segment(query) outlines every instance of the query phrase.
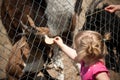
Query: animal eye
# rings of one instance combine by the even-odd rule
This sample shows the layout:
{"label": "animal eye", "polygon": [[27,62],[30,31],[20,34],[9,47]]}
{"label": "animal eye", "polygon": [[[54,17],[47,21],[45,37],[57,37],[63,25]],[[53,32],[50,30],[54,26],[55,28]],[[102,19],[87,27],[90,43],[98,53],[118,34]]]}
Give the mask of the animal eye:
{"label": "animal eye", "polygon": [[97,45],[96,43],[95,47],[99,47],[98,43]]}

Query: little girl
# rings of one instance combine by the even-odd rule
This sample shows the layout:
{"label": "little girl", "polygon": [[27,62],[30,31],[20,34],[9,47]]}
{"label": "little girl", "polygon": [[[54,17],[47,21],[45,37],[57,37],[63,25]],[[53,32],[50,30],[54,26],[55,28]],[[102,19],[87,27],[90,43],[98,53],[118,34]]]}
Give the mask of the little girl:
{"label": "little girl", "polygon": [[70,48],[70,47],[63,43],[63,41],[60,37],[56,37],[55,36],[54,41],[62,50],[62,51],[72,59],[77,62],[81,64],[81,68],[80,75],[82,79],[83,80],[110,80],[108,74],[109,74],[107,68],[105,66],[104,58],[107,53],[107,49],[103,39],[101,35],[98,33],[94,31],[80,31],[75,37],[73,43],[74,49]]}

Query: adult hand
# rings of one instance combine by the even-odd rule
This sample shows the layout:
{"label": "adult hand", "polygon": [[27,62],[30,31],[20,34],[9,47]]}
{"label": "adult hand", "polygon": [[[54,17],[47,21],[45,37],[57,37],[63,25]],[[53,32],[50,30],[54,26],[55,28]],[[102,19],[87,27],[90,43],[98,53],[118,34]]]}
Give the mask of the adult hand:
{"label": "adult hand", "polygon": [[120,10],[120,5],[110,5],[106,7],[105,6],[105,10],[111,13],[115,12],[119,10]]}

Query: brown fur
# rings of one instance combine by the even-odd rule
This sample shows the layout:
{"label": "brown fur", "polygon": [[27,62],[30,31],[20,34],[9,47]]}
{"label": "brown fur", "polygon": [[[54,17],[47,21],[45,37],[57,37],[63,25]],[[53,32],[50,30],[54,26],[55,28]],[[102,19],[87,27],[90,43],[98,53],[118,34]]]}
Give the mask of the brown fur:
{"label": "brown fur", "polygon": [[[44,65],[43,62],[44,62],[41,56],[41,50],[36,51],[38,52],[34,51],[37,49],[30,47],[30,45],[26,42],[26,38],[25,37],[21,37],[23,38],[17,42],[13,47],[10,58],[9,57],[9,61],[6,67],[6,71],[8,75],[8,79],[11,79],[9,78],[14,77],[18,79],[23,76],[23,75],[25,71],[22,70],[27,66],[24,65],[28,65],[26,64],[31,63],[32,64],[34,60],[33,61],[34,57],[31,56],[35,56],[35,61],[36,60],[39,60],[40,62],[40,67],[38,67],[42,69],[43,65]],[[33,66],[34,67],[37,65]],[[38,70],[39,72],[39,69]]]}
{"label": "brown fur", "polygon": [[[41,5],[42,6],[45,8],[40,7],[40,9],[39,6],[39,5],[35,3],[34,6],[32,0],[25,0],[27,1],[23,0],[18,0],[20,1],[16,0],[3,0],[3,2],[1,8],[1,14],[2,22],[4,25],[8,33],[8,35],[10,39],[13,44],[21,38],[22,37],[17,35],[20,33],[22,33],[22,25],[20,25],[20,20],[24,23],[26,24],[28,20],[27,21],[27,17],[28,13],[33,19],[36,17],[36,12],[38,15],[40,16],[37,16],[35,23],[39,23],[42,22],[40,25],[41,26],[46,26],[46,20],[43,15],[44,15],[44,11],[46,6],[46,4],[44,0],[42,0]],[[42,16],[44,19],[43,21],[41,18]],[[37,13],[38,7],[39,9],[39,10],[38,13]],[[37,1],[39,0],[35,0]],[[38,3],[40,3],[39,1]],[[32,6],[33,4],[33,8]],[[40,24],[36,24],[38,25]]]}

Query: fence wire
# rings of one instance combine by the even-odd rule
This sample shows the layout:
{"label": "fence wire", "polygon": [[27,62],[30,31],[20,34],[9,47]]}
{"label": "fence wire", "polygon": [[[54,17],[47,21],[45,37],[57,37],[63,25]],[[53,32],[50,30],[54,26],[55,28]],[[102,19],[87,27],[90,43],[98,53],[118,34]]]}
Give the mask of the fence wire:
{"label": "fence wire", "polygon": [[[1,9],[0,36],[0,53],[1,51],[0,58],[0,79],[11,80],[80,80],[79,71],[74,62],[61,52],[61,50],[55,45],[51,45],[45,44],[43,34],[47,34],[51,37],[57,36],[57,35],[61,36],[66,44],[72,47],[72,40],[74,36],[75,26],[83,21],[85,23],[77,28],[78,31],[85,30],[93,30],[98,32],[102,34],[103,35],[107,33],[111,33],[111,39],[108,41],[106,41],[107,48],[109,53],[106,57],[106,65],[109,70],[113,72],[115,72],[110,75],[117,74],[118,79],[116,77],[116,76],[111,77],[111,80],[118,80],[119,80],[120,66],[119,67],[120,61],[120,49],[119,51],[120,43],[120,27],[119,29],[120,23],[120,19],[118,15],[109,13],[104,10],[105,5],[103,3],[103,7],[99,8],[87,7],[85,6],[90,5],[90,1],[93,3],[98,0],[96,0],[64,0],[4,0],[0,2],[1,4]],[[51,35],[48,34],[47,28],[49,28],[51,33]],[[83,14],[85,15],[79,15],[83,12],[81,11],[87,11]],[[83,5],[82,5],[84,1],[86,4],[87,5]],[[33,21],[29,20],[30,17]],[[78,18],[80,18],[79,22]],[[85,20],[81,20],[83,18]],[[87,8],[86,10],[83,9]]]}

